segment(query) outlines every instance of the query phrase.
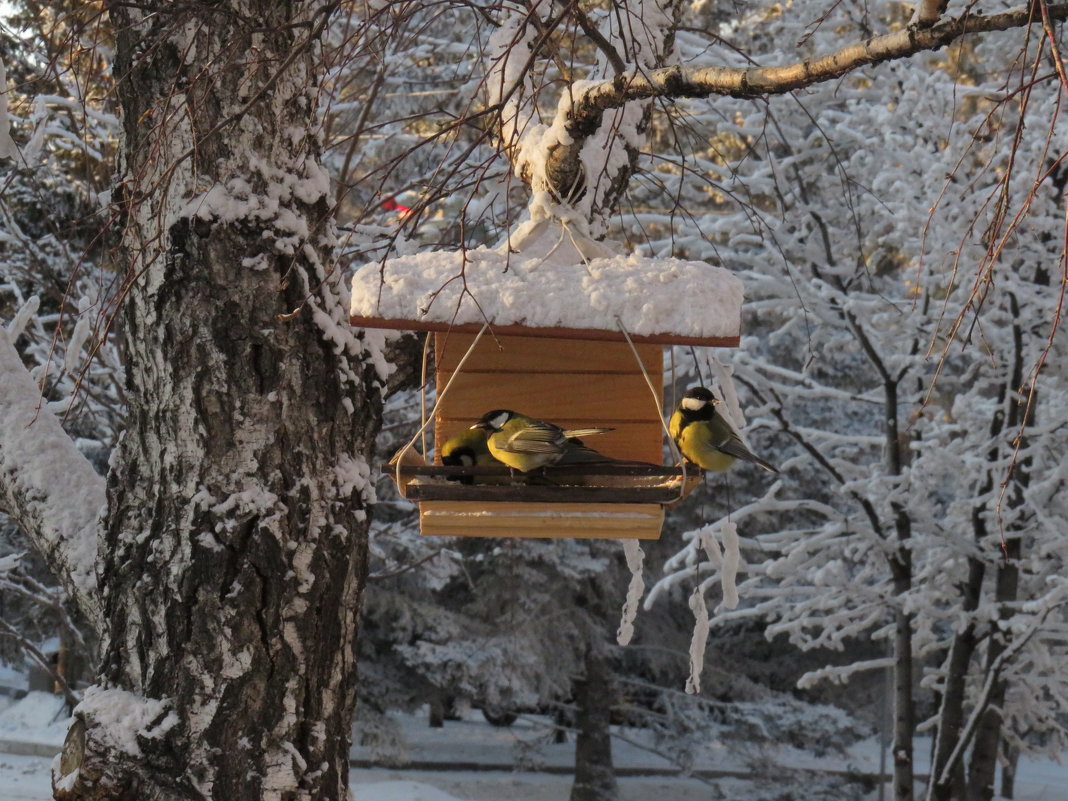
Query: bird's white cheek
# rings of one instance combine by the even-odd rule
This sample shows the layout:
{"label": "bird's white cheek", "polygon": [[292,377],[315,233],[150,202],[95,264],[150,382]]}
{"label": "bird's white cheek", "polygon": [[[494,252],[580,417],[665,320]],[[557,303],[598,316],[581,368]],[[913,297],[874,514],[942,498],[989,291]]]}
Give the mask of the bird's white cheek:
{"label": "bird's white cheek", "polygon": [[697,411],[703,408],[707,405],[706,401],[694,398],[683,398],[681,402],[682,409],[683,408],[690,411]]}

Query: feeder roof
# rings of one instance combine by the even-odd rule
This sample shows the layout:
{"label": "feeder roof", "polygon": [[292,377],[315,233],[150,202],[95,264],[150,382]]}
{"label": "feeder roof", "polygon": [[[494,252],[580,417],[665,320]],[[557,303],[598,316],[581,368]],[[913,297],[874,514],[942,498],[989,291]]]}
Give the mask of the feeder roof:
{"label": "feeder roof", "polygon": [[518,242],[514,235],[509,246],[452,252],[421,253],[368,264],[357,270],[352,281],[351,323],[359,326],[438,331],[478,331],[487,320],[496,333],[621,341],[620,322],[634,340],[654,343],[734,346],[738,342],[743,283],[728,271],[704,262],[613,254],[603,243],[578,239],[569,232],[543,226]]}

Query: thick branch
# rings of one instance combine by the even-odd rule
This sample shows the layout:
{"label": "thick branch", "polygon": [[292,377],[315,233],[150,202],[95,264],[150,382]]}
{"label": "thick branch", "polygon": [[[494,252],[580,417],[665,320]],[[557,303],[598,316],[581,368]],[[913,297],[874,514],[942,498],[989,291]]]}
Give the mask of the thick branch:
{"label": "thick branch", "polygon": [[40,390],[23,365],[19,355],[4,333],[0,329],[0,505],[18,524],[91,624],[99,631],[102,617],[97,594],[95,568],[98,532],[97,519],[105,503],[105,483],[63,430],[57,418],[43,406]]}
{"label": "thick branch", "polygon": [[[924,51],[940,49],[967,34],[1000,31],[1040,23],[1041,19],[1032,7],[1024,7],[993,15],[968,14],[945,20],[928,28],[912,27],[853,44],[825,56],[781,66],[746,68],[709,67],[705,68],[668,67],[647,72],[634,72],[618,75],[612,80],[593,85],[577,99],[571,111],[567,129],[572,136],[583,139],[599,127],[603,113],[631,101],[652,98],[710,97],[716,95],[745,98],[781,94],[838,78],[862,66],[905,58]],[[1068,19],[1068,3],[1048,7],[1049,19],[1060,21]]]}

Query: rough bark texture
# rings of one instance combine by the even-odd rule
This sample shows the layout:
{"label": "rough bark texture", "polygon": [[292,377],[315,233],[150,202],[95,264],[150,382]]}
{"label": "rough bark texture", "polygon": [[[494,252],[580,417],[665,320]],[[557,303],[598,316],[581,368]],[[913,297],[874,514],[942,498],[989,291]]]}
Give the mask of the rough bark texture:
{"label": "rough bark texture", "polygon": [[[342,799],[347,793],[347,758],[355,689],[354,638],[366,557],[367,460],[381,414],[376,378],[344,323],[341,293],[326,269],[332,242],[328,189],[318,162],[312,54],[328,4],[232,1],[214,4],[114,4],[109,11],[118,36],[116,64],[125,122],[124,245],[132,269],[124,310],[130,421],[111,473],[100,575],[107,626],[101,686],[114,695],[105,703],[83,703],[72,739],[84,739],[84,754],[56,776],[68,798],[152,799]],[[125,727],[108,713],[117,699],[136,706],[141,726]]]}

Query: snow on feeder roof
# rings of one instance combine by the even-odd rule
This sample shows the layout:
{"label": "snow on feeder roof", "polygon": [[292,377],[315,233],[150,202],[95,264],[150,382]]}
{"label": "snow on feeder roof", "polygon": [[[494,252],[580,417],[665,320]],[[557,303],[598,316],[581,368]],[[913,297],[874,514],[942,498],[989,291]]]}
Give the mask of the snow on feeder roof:
{"label": "snow on feeder roof", "polygon": [[420,253],[368,264],[357,270],[352,281],[351,321],[353,325],[415,330],[477,332],[488,319],[495,333],[607,340],[622,339],[621,326],[637,342],[713,346],[737,346],[743,290],[742,281],[726,270],[704,262],[614,254],[606,245],[578,236],[549,223],[539,223],[530,234],[514,234],[508,246],[461,251]]}

